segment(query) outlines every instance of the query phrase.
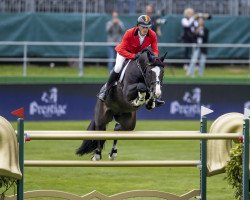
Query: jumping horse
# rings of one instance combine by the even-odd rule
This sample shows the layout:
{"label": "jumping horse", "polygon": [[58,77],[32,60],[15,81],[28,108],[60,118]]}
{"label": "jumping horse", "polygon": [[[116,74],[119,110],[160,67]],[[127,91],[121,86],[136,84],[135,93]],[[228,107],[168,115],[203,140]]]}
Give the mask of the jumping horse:
{"label": "jumping horse", "polygon": [[[159,58],[154,56],[149,49],[144,49],[141,53],[138,59],[128,61],[121,73],[119,81],[110,90],[105,103],[98,98],[95,107],[94,118],[90,123],[87,130],[92,130],[101,131],[105,130],[108,123],[115,119],[116,123],[114,130],[117,131],[130,131],[134,130],[136,123],[136,111],[145,104],[146,109],[151,110],[155,108],[155,100],[160,97],[162,92],[161,89],[164,72],[164,66],[163,61],[167,53],[163,57]],[[101,160],[102,156],[102,151],[105,141],[106,140],[84,140],[81,146],[76,150],[76,154],[81,155],[92,153],[94,154],[91,160]],[[114,160],[117,155],[117,140],[114,140],[112,149],[109,155],[109,160]],[[102,93],[105,84],[100,91]]]}

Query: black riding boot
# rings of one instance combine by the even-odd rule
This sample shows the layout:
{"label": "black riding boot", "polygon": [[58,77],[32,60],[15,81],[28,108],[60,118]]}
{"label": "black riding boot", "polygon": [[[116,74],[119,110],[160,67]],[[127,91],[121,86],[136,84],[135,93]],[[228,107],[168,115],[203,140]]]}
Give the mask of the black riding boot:
{"label": "black riding boot", "polygon": [[117,73],[113,70],[112,70],[109,77],[108,81],[107,81],[105,89],[99,94],[98,98],[103,101],[105,101],[108,95],[109,91],[116,81],[118,81],[119,73]]}
{"label": "black riding boot", "polygon": [[164,101],[159,98],[160,99],[156,99],[155,104],[156,107],[159,107],[165,104],[165,101]]}

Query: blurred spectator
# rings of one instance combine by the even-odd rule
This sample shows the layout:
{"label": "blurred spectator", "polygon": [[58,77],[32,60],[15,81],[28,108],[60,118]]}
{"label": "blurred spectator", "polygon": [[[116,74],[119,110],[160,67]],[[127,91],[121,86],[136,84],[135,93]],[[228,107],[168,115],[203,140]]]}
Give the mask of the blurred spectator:
{"label": "blurred spectator", "polygon": [[198,21],[198,26],[195,31],[195,32],[197,47],[194,49],[189,67],[187,73],[188,76],[194,77],[195,73],[195,66],[198,61],[199,64],[199,76],[203,76],[205,67],[207,51],[207,48],[205,47],[199,47],[200,44],[204,44],[208,42],[209,32],[207,28],[205,26],[204,19],[203,17],[199,17],[197,21]]}
{"label": "blurred spectator", "polygon": [[155,33],[156,31],[157,36],[160,37],[162,35],[161,30],[160,24],[156,22],[158,21],[157,20],[159,17],[155,15],[154,14],[154,8],[152,4],[148,4],[147,6],[146,4],[146,15],[147,15],[151,18],[152,24],[151,28]]}
{"label": "blurred spectator", "polygon": [[[195,43],[196,38],[195,33],[194,33],[197,26],[198,26],[198,22],[195,20],[194,11],[192,8],[186,8],[184,11],[184,17],[181,21],[181,26],[182,24],[183,30],[182,41],[185,43]],[[190,58],[192,51],[192,47],[185,47],[184,58],[185,59],[190,59]],[[187,69],[188,65],[186,62],[184,65],[184,69]]]}
{"label": "blurred spectator", "polygon": [[[107,38],[107,42],[120,42],[124,31],[124,25],[120,19],[118,17],[118,13],[115,11],[113,11],[112,14],[112,18],[111,20],[107,22],[106,26]],[[115,45],[113,46],[108,46],[108,57],[109,59],[108,68],[110,72],[113,68],[113,63],[112,59],[114,59],[116,54],[115,49]]]}

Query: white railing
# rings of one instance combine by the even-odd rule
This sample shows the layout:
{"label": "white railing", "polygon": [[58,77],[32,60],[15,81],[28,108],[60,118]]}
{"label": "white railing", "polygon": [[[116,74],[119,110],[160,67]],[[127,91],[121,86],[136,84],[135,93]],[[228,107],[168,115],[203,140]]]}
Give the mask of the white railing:
{"label": "white railing", "polygon": [[[23,46],[23,57],[0,57],[0,62],[23,62],[23,76],[27,76],[27,63],[30,62],[78,62],[79,66],[79,76],[83,76],[83,72],[84,62],[94,63],[101,62],[111,62],[109,61],[115,62],[115,59],[103,58],[85,58],[82,52],[84,48],[81,47],[94,46],[101,47],[110,46],[114,46],[118,43],[106,42],[37,42],[19,41],[21,42],[15,41],[0,41],[0,46]],[[74,46],[79,47],[79,57],[59,57],[61,58],[55,57],[28,57],[28,52],[29,46]],[[246,48],[249,50],[249,54],[248,59],[207,59],[206,63],[213,64],[244,64],[248,65],[250,70],[250,44],[203,44],[199,47],[216,48]],[[179,48],[190,47],[194,48],[197,47],[197,44],[177,43],[159,43],[158,45],[159,47],[174,48]],[[187,63],[191,60],[187,59],[166,59],[165,62],[168,63]]]}

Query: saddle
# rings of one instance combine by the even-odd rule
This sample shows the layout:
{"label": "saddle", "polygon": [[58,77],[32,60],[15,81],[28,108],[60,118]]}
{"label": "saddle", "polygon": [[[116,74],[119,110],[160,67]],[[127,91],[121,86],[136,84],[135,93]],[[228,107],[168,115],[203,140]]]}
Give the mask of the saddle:
{"label": "saddle", "polygon": [[[115,82],[114,85],[118,85],[116,84],[119,82],[121,83],[124,77],[125,72],[128,65],[131,60],[127,59],[126,59],[123,64],[121,71],[120,70],[118,81]],[[97,95],[96,95],[98,98],[104,94],[106,90],[106,82],[102,87]]]}

